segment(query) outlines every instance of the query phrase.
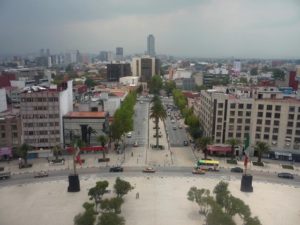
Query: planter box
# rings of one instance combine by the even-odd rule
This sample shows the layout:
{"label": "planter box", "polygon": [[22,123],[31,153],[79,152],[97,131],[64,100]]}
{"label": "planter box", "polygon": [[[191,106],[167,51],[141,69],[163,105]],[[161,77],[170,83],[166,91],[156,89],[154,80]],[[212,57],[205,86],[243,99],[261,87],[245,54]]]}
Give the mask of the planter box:
{"label": "planter box", "polygon": [[237,160],[227,160],[225,161],[229,164],[233,164],[237,165]]}
{"label": "planter box", "polygon": [[19,169],[27,168],[31,168],[32,166],[32,164],[22,164],[24,165],[19,165]]}
{"label": "planter box", "polygon": [[252,164],[255,166],[259,166],[263,167],[264,165],[264,163],[262,162],[258,163],[260,162],[253,162]]}
{"label": "planter box", "polygon": [[98,162],[100,163],[101,162],[109,162],[110,160],[110,158],[98,158]]}
{"label": "planter box", "polygon": [[284,169],[287,169],[294,170],[294,167],[291,165],[282,165],[283,170]]}

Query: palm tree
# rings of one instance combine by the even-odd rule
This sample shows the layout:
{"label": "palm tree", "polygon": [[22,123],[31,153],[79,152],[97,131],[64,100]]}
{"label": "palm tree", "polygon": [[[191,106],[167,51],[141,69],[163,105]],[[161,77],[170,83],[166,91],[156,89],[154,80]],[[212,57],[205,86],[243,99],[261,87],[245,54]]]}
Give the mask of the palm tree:
{"label": "palm tree", "polygon": [[24,162],[26,166],[27,164],[27,159],[28,151],[32,150],[31,149],[31,146],[27,145],[29,144],[23,143],[17,150],[18,156],[22,158],[23,160],[24,158]]}
{"label": "palm tree", "polygon": [[207,159],[207,154],[208,152],[207,147],[208,145],[213,143],[213,141],[211,137],[200,137],[202,138],[198,138],[196,141],[197,146],[201,149],[202,149],[202,150],[204,154],[204,158]]}
{"label": "palm tree", "polygon": [[231,138],[233,139],[229,139],[225,142],[230,145],[231,145],[231,159],[233,159],[235,154],[234,155],[235,146],[239,145],[241,143],[239,139]]}
{"label": "palm tree", "polygon": [[107,136],[103,135],[101,135],[97,137],[97,141],[100,142],[100,143],[103,148],[102,152],[103,154],[103,160],[105,157],[105,149],[104,148],[108,141],[108,140]]}
{"label": "palm tree", "polygon": [[167,116],[167,114],[163,106],[160,101],[161,100],[155,100],[150,110],[151,112],[150,116],[151,120],[153,118],[155,119],[156,137],[156,146],[158,149],[159,145],[159,141],[158,128],[159,119],[164,120]]}
{"label": "palm tree", "polygon": [[61,149],[59,145],[58,145],[54,146],[54,148],[52,150],[53,155],[55,156],[55,160],[58,161],[59,154],[61,153]]}
{"label": "palm tree", "polygon": [[258,158],[257,162],[260,163],[261,163],[261,159],[263,154],[268,152],[270,149],[269,145],[267,143],[258,141],[255,146],[254,149],[256,152],[257,150]]}

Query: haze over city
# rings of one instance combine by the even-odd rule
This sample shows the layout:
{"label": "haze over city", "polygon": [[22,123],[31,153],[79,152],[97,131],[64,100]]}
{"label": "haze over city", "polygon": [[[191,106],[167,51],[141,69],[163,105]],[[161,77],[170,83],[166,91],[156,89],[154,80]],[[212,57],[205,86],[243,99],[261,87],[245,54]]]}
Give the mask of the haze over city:
{"label": "haze over city", "polygon": [[0,5],[0,25],[1,29],[0,42],[0,50],[2,54],[11,54],[37,52],[41,48],[50,48],[52,52],[60,52],[71,49],[78,49],[82,52],[97,53],[101,50],[113,49],[117,46],[124,46],[124,54],[144,53],[146,49],[145,37],[150,33],[155,34],[157,54],[168,54],[178,56],[205,57],[236,57],[245,58],[249,57],[264,58],[295,58],[299,56],[300,47],[299,43],[300,31],[300,2],[296,0],[269,0],[263,1],[229,0],[223,1],[211,0],[199,1],[169,0],[165,1],[153,0],[139,1],[135,0],[91,1],[61,1],[57,0],[49,1],[28,0],[24,1],[13,1],[1,0]]}

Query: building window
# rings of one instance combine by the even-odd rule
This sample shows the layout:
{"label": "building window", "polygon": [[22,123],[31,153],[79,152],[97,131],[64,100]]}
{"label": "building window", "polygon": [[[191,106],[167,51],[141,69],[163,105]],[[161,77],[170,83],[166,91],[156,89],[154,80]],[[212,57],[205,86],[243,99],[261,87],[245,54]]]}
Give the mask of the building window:
{"label": "building window", "polygon": [[294,118],[294,114],[289,114],[288,117],[288,119],[293,120]]}
{"label": "building window", "polygon": [[241,133],[236,133],[236,137],[239,138],[241,138]]}
{"label": "building window", "polygon": [[270,128],[269,127],[265,127],[264,132],[270,132]]}
{"label": "building window", "polygon": [[274,117],[279,119],[280,117],[280,113],[275,113]]}
{"label": "building window", "polygon": [[248,124],[250,124],[251,120],[249,119],[245,119],[245,123]]}
{"label": "building window", "polygon": [[267,105],[267,110],[272,110],[272,105]]}
{"label": "building window", "polygon": [[259,103],[258,108],[259,110],[263,110],[264,109],[264,105],[260,104]]}
{"label": "building window", "polygon": [[235,111],[230,111],[230,116],[235,116]]}
{"label": "building window", "polygon": [[260,134],[258,133],[256,133],[255,137],[256,139],[260,139]]}
{"label": "building window", "polygon": [[216,132],[216,136],[219,137],[221,136],[221,132]]}
{"label": "building window", "polygon": [[265,125],[271,125],[271,121],[269,120],[265,120]]}
{"label": "building window", "polygon": [[242,130],[242,126],[237,126],[237,130],[240,131]]}
{"label": "building window", "polygon": [[247,104],[247,109],[252,109],[252,104]]}
{"label": "building window", "polygon": [[221,130],[222,128],[222,126],[221,125],[217,125],[217,130]]}
{"label": "building window", "polygon": [[274,120],[274,126],[279,126],[279,122],[280,123],[278,120]]}
{"label": "building window", "polygon": [[217,122],[222,122],[222,118],[217,118]]}
{"label": "building window", "polygon": [[220,111],[219,109],[218,114],[220,116],[224,115],[223,114],[223,111]]}
{"label": "building window", "polygon": [[17,138],[18,136],[19,135],[15,132],[13,132],[13,138]]}
{"label": "building window", "polygon": [[300,135],[300,130],[296,130],[295,134],[298,135]]}
{"label": "building window", "polygon": [[237,121],[237,123],[242,123],[242,119],[240,118],[238,118]]}
{"label": "building window", "polygon": [[292,129],[287,129],[286,133],[288,134],[292,134]]}
{"label": "building window", "polygon": [[280,105],[276,105],[275,107],[275,111],[280,111],[281,110],[281,106]]}
{"label": "building window", "polygon": [[223,108],[223,103],[218,103],[218,107],[221,108]]}
{"label": "building window", "polygon": [[269,134],[264,134],[264,137],[262,137],[266,140],[270,139],[269,138]]}
{"label": "building window", "polygon": [[257,115],[257,117],[263,117],[263,112],[258,112]]}
{"label": "building window", "polygon": [[262,124],[262,119],[257,119],[257,124]]}
{"label": "building window", "polygon": [[273,133],[278,133],[279,129],[277,128],[273,128]]}
{"label": "building window", "polygon": [[244,104],[238,104],[238,107],[239,109],[243,109],[244,108]]}
{"label": "building window", "polygon": [[228,137],[232,138],[233,137],[233,133],[231,132],[229,132],[228,135]]}
{"label": "building window", "polygon": [[256,127],[256,131],[259,132],[261,132],[261,127]]}
{"label": "building window", "polygon": [[297,129],[298,128],[300,127],[300,122],[297,122],[296,125]]}
{"label": "building window", "polygon": [[293,122],[291,121],[290,120],[287,124],[288,127],[293,127]]}
{"label": "building window", "polygon": [[245,126],[244,130],[247,131],[251,130],[250,129],[250,126]]}
{"label": "building window", "polygon": [[243,111],[238,111],[238,116],[243,116]]}
{"label": "building window", "polygon": [[231,103],[230,106],[231,109],[233,109],[237,106],[236,105],[235,103]]}
{"label": "building window", "polygon": [[234,130],[234,126],[233,125],[229,125],[229,129],[230,131]]}
{"label": "building window", "polygon": [[230,123],[234,123],[235,118],[234,120],[234,118],[230,118],[229,121]]}
{"label": "building window", "polygon": [[246,111],[246,116],[249,117],[251,116],[251,111]]}
{"label": "building window", "polygon": [[5,133],[1,133],[1,138],[5,138],[6,134],[5,136]]}
{"label": "building window", "polygon": [[289,112],[295,112],[295,107],[294,106],[290,106],[289,108]]}
{"label": "building window", "polygon": [[272,117],[272,113],[267,112],[266,115],[267,118],[271,118]]}
{"label": "building window", "polygon": [[276,135],[272,135],[272,139],[273,141],[277,141],[278,140],[278,136]]}

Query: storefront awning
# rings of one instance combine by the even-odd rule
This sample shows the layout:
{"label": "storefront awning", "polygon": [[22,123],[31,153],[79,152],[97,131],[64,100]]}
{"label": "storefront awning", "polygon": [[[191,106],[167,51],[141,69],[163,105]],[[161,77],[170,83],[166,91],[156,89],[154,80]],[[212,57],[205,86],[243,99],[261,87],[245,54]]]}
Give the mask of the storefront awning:
{"label": "storefront awning", "polygon": [[208,148],[208,151],[212,153],[213,152],[221,152],[225,153],[227,152],[231,152],[231,146],[227,145],[208,145],[207,150]]}

